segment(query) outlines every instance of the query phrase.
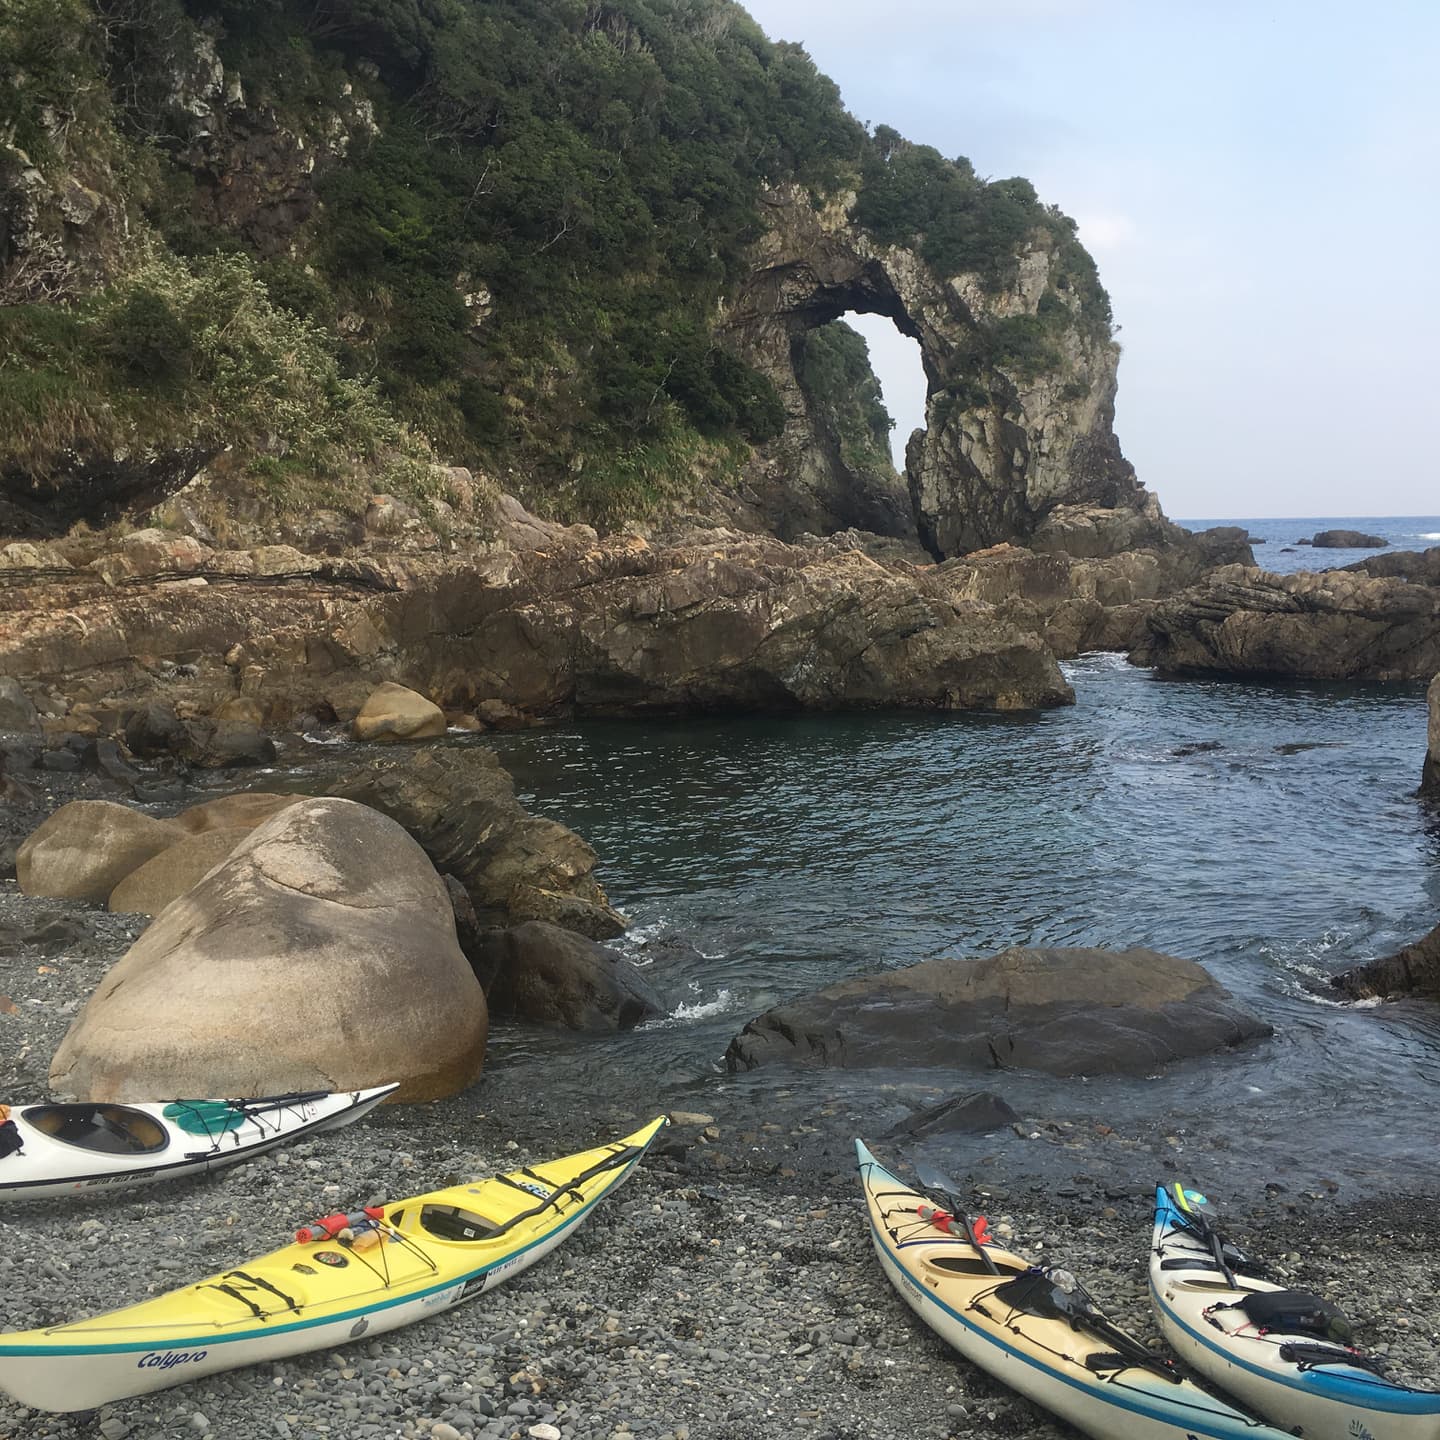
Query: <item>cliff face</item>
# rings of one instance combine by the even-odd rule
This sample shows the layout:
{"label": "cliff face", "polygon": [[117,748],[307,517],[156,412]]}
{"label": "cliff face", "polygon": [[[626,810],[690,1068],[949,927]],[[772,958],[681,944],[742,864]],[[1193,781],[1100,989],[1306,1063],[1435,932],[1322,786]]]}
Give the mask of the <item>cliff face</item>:
{"label": "cliff face", "polygon": [[[1121,452],[1112,429],[1119,349],[1107,332],[1088,323],[1077,294],[1059,285],[1058,244],[1039,227],[1024,235],[1008,282],[989,286],[977,273],[939,274],[915,247],[880,243],[856,218],[858,192],[843,192],[818,209],[807,190],[789,185],[766,195],[766,232],[755,248],[753,267],[724,316],[721,331],[770,379],[785,401],[786,429],[774,449],[789,490],[804,473],[804,458],[816,452],[813,424],[792,363],[798,337],[849,311],[882,314],[918,341],[929,390],[925,430],[914,433],[907,448],[907,473],[914,514],[922,541],[938,558],[1031,535],[1048,512],[1062,504],[1084,503],[1140,511],[1150,501]],[[1004,351],[1005,325],[1038,320],[1048,313],[1045,364]],[[834,485],[833,473],[823,472],[823,480],[807,486],[813,503],[823,506],[821,484]]]}
{"label": "cliff face", "polygon": [[[354,494],[397,489],[393,459],[442,458],[498,472],[537,508],[604,527],[680,514],[782,536],[859,527],[923,542],[937,557],[1032,534],[1055,505],[1079,503],[1142,509],[1146,499],[1111,432],[1116,360],[1104,293],[1067,223],[1022,181],[980,182],[965,165],[856,124],[799,47],[770,44],[738,6],[702,0],[683,14],[649,0],[559,8],[527,0],[406,11],[341,0],[248,7],[225,0],[96,5],[87,0],[21,0],[0,22],[0,47],[19,55],[18,83],[0,82],[0,297],[13,307],[0,338],[17,363],[0,376],[0,527],[13,531],[141,512],[224,450],[233,491],[306,509],[315,502],[296,477],[355,474]],[[836,432],[836,401],[804,366],[809,334],[851,310],[883,314],[919,341],[929,390],[925,430],[911,438],[905,482]],[[282,361],[321,339],[333,355],[324,384],[301,389]],[[245,356],[206,348],[259,306],[265,322]]]}

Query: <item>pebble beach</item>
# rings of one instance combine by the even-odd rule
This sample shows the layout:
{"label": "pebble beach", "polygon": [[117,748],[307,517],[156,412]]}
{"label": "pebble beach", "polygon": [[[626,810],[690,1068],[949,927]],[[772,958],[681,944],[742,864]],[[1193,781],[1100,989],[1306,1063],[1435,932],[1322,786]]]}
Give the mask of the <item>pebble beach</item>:
{"label": "pebble beach", "polygon": [[[212,1377],[85,1413],[45,1415],[0,1397],[0,1440],[221,1436],[245,1440],[456,1440],[627,1440],[742,1440],[796,1434],[821,1440],[1058,1437],[1075,1433],[948,1350],[904,1307],[875,1262],[840,1115],[824,1121],[838,1141],[822,1150],[772,1126],[765,1147],[748,1144],[742,1118],[681,1112],[654,1151],[559,1251],[477,1302],[374,1340]],[[627,1133],[649,1117],[597,1100],[587,1113],[536,1104],[517,1119],[486,1111],[485,1079],[469,1093],[430,1105],[385,1108],[359,1124],[196,1180],[63,1203],[12,1205],[0,1213],[0,1329],[23,1329],[102,1312],[193,1281],[275,1248],[315,1214],[394,1199],[578,1149]],[[1275,1262],[1285,1282],[1325,1292],[1348,1312],[1364,1344],[1405,1380],[1440,1385],[1440,1316],[1434,1294],[1440,1223],[1431,1199],[1406,1195],[1344,1196],[1289,1189],[1279,1180],[1225,1210],[1235,1236]],[[1031,1258],[1064,1260],[1119,1323],[1159,1346],[1144,1290],[1152,1173],[1081,1194],[1014,1167],[1002,1177],[955,1172],[1000,1237]],[[13,1103],[45,1094],[48,1061],[75,1012],[141,922],[58,904],[47,917],[0,884],[0,925],[24,911],[0,949],[0,1093]],[[867,1140],[904,1174],[905,1145]]]}

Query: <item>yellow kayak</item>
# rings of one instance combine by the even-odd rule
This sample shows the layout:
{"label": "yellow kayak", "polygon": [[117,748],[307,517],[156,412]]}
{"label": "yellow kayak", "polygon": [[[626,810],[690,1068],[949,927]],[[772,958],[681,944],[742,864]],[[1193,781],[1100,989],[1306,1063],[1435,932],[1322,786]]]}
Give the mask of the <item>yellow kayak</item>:
{"label": "yellow kayak", "polygon": [[227,1369],[329,1347],[387,1332],[472,1299],[540,1260],[581,1224],[596,1203],[625,1179],[667,1121],[663,1115],[622,1140],[515,1172],[406,1199],[350,1216],[337,1214],[299,1233],[315,1236],[190,1286],[92,1319],[25,1332],[0,1333],[0,1387],[28,1406],[57,1412],[88,1409]]}

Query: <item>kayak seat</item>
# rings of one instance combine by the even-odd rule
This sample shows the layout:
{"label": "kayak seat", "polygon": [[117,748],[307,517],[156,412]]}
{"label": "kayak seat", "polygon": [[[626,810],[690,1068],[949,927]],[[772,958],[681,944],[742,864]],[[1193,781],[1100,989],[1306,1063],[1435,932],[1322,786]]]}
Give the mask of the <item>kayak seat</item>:
{"label": "kayak seat", "polygon": [[117,1105],[49,1105],[31,1107],[22,1113],[22,1119],[35,1129],[55,1140],[97,1153],[112,1154],[146,1154],[163,1150],[169,1142],[165,1129],[144,1112]]}
{"label": "kayak seat", "polygon": [[[923,1263],[929,1268],[950,1274],[973,1276],[995,1274],[983,1260],[975,1256],[944,1256],[927,1257]],[[1013,1267],[997,1261],[998,1268],[1002,1274],[1019,1274]]]}
{"label": "kayak seat", "polygon": [[500,1229],[497,1224],[473,1212],[454,1205],[426,1204],[422,1207],[418,1218],[421,1226],[432,1235],[439,1239],[464,1242],[483,1240]]}

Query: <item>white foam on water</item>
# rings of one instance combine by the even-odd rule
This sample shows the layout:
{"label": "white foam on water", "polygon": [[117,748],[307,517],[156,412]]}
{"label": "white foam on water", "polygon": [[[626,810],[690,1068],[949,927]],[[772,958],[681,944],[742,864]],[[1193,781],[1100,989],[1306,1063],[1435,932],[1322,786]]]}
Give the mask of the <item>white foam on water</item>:
{"label": "white foam on water", "polygon": [[707,1000],[698,1000],[692,1003],[682,1002],[669,1014],[647,1022],[638,1029],[667,1029],[709,1019],[740,1008],[740,1001],[730,989],[722,988],[715,996]]}
{"label": "white foam on water", "polygon": [[323,736],[307,731],[301,738],[306,742],[314,745],[327,746],[336,746],[344,743],[344,737],[337,735]]}
{"label": "white foam on water", "polygon": [[1421,532],[1415,538],[1427,540],[1440,540],[1440,532]]}

